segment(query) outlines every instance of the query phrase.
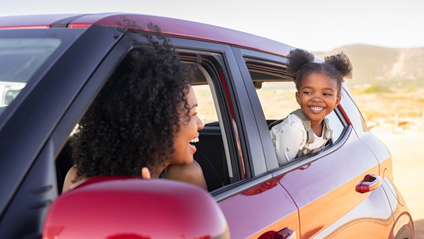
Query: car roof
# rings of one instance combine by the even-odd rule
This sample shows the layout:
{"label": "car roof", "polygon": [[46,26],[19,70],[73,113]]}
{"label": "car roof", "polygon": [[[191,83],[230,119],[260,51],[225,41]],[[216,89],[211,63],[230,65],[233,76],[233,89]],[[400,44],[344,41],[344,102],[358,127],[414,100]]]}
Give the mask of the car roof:
{"label": "car roof", "polygon": [[73,28],[87,28],[93,25],[99,25],[132,29],[147,29],[150,22],[159,26],[164,33],[174,36],[190,38],[227,44],[266,52],[278,55],[287,56],[290,50],[295,48],[286,44],[262,37],[247,33],[222,27],[201,23],[178,19],[156,16],[139,14],[121,13],[100,13],[98,14],[74,14],[40,15],[12,16],[0,17],[0,29],[23,29],[46,28],[62,27]]}

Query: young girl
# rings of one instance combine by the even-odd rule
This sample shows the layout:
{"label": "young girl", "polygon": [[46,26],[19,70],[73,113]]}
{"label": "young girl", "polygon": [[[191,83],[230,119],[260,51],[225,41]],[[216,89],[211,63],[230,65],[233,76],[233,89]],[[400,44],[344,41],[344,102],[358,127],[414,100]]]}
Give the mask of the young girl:
{"label": "young girl", "polygon": [[282,164],[304,155],[317,152],[323,149],[325,145],[332,136],[329,120],[324,117],[331,113],[340,102],[341,98],[340,94],[342,81],[344,77],[352,78],[352,66],[347,56],[343,53],[327,57],[325,57],[325,63],[314,63],[314,55],[304,50],[297,49],[290,51],[288,57],[288,72],[295,74],[296,94],[296,99],[301,108],[289,114],[285,119],[277,121],[270,125],[270,132],[277,156],[278,162]]}

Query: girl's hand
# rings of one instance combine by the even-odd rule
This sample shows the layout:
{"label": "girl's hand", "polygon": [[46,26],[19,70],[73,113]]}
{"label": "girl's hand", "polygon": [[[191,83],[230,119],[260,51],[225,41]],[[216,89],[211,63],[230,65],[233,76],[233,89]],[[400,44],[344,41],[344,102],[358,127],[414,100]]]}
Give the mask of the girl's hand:
{"label": "girl's hand", "polygon": [[144,179],[151,179],[151,175],[149,169],[147,167],[143,167],[141,171],[141,177]]}

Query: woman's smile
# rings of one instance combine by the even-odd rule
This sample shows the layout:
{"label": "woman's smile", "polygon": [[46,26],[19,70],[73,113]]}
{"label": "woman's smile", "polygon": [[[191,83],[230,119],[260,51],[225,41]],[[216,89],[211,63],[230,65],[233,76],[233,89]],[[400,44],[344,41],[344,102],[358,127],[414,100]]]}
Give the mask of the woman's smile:
{"label": "woman's smile", "polygon": [[[186,95],[188,106],[188,113],[186,109],[187,108],[182,107],[180,119],[180,130],[176,134],[174,145],[175,150],[170,159],[170,164],[189,164],[193,162],[193,155],[197,150],[195,143],[199,142],[199,132],[204,126],[203,122],[199,118],[196,111],[197,109],[197,99],[193,89],[190,85],[189,91]],[[187,120],[187,113],[189,117]]]}
{"label": "woman's smile", "polygon": [[197,149],[195,145],[194,144],[199,142],[199,138],[197,135],[196,137],[191,140],[190,139],[189,146],[195,153],[197,150]]}

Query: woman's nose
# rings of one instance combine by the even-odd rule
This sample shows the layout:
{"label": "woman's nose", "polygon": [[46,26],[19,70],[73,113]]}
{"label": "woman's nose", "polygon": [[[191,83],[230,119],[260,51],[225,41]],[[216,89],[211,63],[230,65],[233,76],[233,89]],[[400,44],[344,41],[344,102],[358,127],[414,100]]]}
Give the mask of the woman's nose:
{"label": "woman's nose", "polygon": [[202,120],[198,117],[197,118],[197,126],[198,130],[202,130],[204,128],[204,124]]}

